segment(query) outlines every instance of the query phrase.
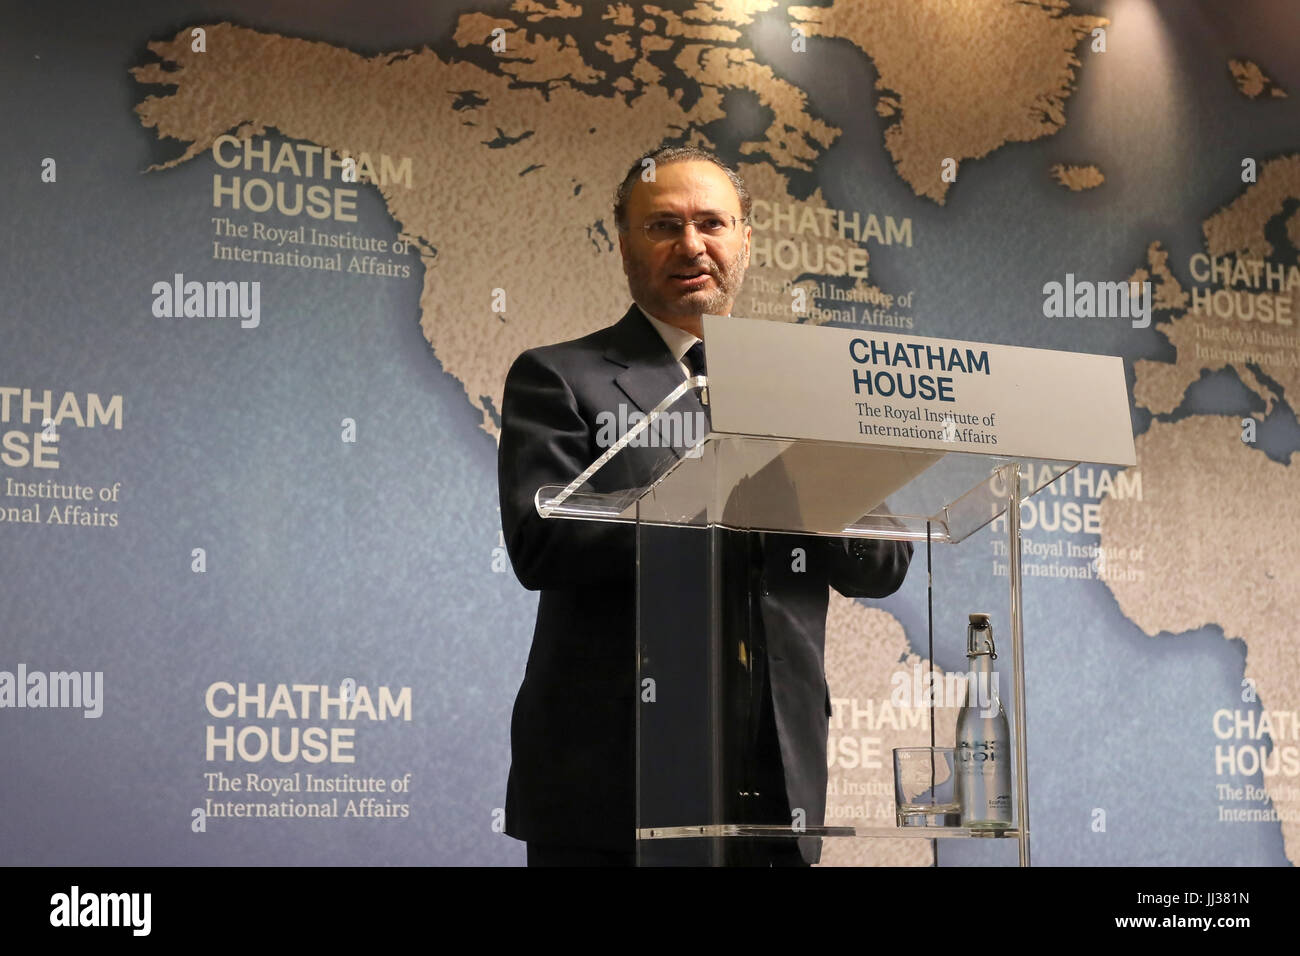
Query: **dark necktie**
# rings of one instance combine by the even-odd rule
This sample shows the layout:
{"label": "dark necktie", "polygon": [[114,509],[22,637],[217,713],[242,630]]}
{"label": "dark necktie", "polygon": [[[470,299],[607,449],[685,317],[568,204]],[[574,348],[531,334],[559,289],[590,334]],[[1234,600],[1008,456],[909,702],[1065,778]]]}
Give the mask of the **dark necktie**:
{"label": "dark necktie", "polygon": [[693,344],[683,357],[683,362],[687,367],[692,377],[707,374],[706,369],[704,343],[700,341]]}
{"label": "dark necktie", "polygon": [[[705,347],[703,341],[698,341],[688,349],[682,360],[687,367],[691,377],[706,375]],[[709,402],[707,385],[699,394],[701,404],[707,408]]]}

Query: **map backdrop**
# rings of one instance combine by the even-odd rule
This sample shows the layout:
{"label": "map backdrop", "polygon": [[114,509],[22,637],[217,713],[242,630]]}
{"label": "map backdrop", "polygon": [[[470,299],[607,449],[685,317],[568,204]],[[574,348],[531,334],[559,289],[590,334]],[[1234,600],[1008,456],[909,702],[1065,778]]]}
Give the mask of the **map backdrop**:
{"label": "map backdrop", "polygon": [[[510,711],[529,645],[536,599],[508,571],[496,512],[495,443],[504,373],[519,351],[610,325],[628,306],[610,208],[614,185],[635,156],[665,141],[707,144],[740,168],[755,195],[753,260],[735,315],[1123,356],[1128,373],[1138,468],[1080,467],[1025,505],[1025,615],[1033,851],[1035,864],[1290,865],[1300,853],[1300,699],[1297,426],[1300,211],[1300,8],[1283,0],[1237,2],[840,0],[821,6],[757,0],[644,3],[140,2],[121,14],[92,2],[13,6],[1,39],[9,143],[0,296],[0,554],[0,754],[0,861],[25,864],[521,864],[524,847],[501,834]],[[900,592],[877,603],[833,598],[827,637],[832,716],[828,820],[886,826],[892,818],[890,749],[928,742],[930,711],[918,697],[923,670],[963,673],[965,615],[981,609],[1007,639],[1005,528],[990,527],[959,547],[934,548],[934,656],[929,658],[924,548]],[[829,842],[827,865],[932,863],[926,840]],[[941,841],[939,864],[1014,864],[1011,841]],[[1126,282],[1149,283],[1147,322],[1113,296]],[[934,709],[937,737],[951,739],[955,709]]]}

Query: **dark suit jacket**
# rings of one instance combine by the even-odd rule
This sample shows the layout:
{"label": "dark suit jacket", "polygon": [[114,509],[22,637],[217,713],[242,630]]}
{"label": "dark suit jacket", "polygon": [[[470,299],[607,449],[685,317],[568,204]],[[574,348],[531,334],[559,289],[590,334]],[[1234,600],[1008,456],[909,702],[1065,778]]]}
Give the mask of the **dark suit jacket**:
{"label": "dark suit jacket", "polygon": [[[580,339],[526,351],[510,367],[504,394],[498,464],[500,504],[506,546],[516,575],[525,588],[541,592],[531,650],[511,723],[512,761],[506,799],[506,833],[524,840],[631,851],[633,847],[635,708],[637,704],[635,633],[635,531],[633,525],[541,518],[534,507],[534,492],[543,484],[565,485],[605,451],[597,442],[600,412],[617,413],[620,403],[648,412],[682,381],[682,371],[657,332],[635,305],[618,323]],[[829,583],[846,596],[883,597],[900,587],[913,550],[909,542],[872,541],[855,553],[842,538],[807,537],[807,572],[793,573],[788,554],[763,556],[786,537],[739,532],[759,541],[749,544],[758,581],[754,589],[765,633],[767,665],[789,806],[805,808],[809,827],[823,823],[827,774],[826,747],[829,700],[822,658]],[[663,467],[665,448],[628,446],[591,480],[592,491],[605,492],[645,486]],[[694,393],[673,408],[699,410]],[[820,853],[812,840],[804,857]]]}

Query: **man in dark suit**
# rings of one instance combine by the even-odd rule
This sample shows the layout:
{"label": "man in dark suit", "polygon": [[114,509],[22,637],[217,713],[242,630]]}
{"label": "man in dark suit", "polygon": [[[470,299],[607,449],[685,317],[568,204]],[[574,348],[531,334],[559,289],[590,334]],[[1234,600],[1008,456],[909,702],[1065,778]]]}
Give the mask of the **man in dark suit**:
{"label": "man in dark suit", "polygon": [[[689,375],[703,372],[703,314],[729,314],[748,264],[750,195],[738,175],[710,153],[693,148],[666,148],[637,160],[618,189],[615,208],[621,254],[634,304],[617,323],[578,340],[525,351],[506,377],[499,451],[499,491],[505,542],[515,573],[524,587],[541,592],[531,651],[511,722],[512,763],[507,792],[505,832],[528,843],[529,865],[608,865],[634,862],[636,660],[635,655],[635,530],[627,524],[540,518],[533,497],[541,484],[566,485],[606,450],[609,419],[631,408],[647,414]],[[821,825],[825,806],[828,697],[822,661],[828,584],[849,596],[885,597],[901,585],[913,550],[908,542],[802,537],[792,543],[805,549],[806,566],[792,571],[788,536],[729,531],[723,564],[724,582],[752,596],[741,617],[758,623],[728,706],[743,728],[734,735],[744,746],[734,769],[735,819],[785,819],[800,811],[807,826]],[[591,478],[591,490],[605,492],[644,487],[686,449],[659,445],[625,447]],[[786,839],[728,854],[729,862],[812,863],[820,856],[819,841]],[[672,409],[707,416],[699,395],[689,391]],[[762,793],[762,805],[744,804]]]}

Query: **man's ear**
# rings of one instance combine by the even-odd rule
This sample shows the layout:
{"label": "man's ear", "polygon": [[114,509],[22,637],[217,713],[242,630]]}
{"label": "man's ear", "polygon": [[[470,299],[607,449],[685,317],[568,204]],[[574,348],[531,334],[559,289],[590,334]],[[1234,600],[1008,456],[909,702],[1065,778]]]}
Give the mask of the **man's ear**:
{"label": "man's ear", "polygon": [[625,273],[626,272],[628,261],[628,251],[626,241],[626,232],[618,232],[618,240],[620,255]]}

